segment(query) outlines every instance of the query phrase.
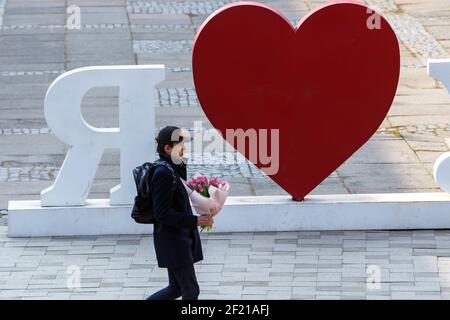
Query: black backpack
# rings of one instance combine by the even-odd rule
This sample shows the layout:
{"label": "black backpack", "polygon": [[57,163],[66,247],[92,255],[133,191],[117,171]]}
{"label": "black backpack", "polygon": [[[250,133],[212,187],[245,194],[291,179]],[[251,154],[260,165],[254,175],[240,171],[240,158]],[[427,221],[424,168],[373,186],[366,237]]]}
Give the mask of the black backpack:
{"label": "black backpack", "polygon": [[137,167],[133,171],[133,175],[137,190],[137,194],[134,200],[134,204],[132,209],[131,216],[137,223],[144,224],[154,224],[155,220],[153,214],[153,204],[151,192],[151,183],[154,170],[158,165],[162,165],[166,167],[171,171],[173,178],[173,191],[176,187],[176,176],[172,167],[164,160],[159,159],[152,163],[147,162]]}

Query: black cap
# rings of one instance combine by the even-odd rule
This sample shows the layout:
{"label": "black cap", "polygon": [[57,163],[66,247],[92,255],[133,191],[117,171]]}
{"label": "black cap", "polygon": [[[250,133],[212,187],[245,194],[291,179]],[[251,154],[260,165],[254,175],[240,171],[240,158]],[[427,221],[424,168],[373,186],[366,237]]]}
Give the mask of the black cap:
{"label": "black cap", "polygon": [[183,135],[182,131],[179,127],[173,126],[166,126],[159,131],[158,135],[155,139],[158,143],[163,144],[168,144],[172,142],[190,141],[193,139],[191,138]]}

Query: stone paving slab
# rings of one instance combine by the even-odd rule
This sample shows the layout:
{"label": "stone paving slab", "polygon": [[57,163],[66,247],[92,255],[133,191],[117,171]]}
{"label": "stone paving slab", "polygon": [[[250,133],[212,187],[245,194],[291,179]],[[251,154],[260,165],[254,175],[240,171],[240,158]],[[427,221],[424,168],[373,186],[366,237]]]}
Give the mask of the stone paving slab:
{"label": "stone paving slab", "polygon": [[[233,233],[201,233],[205,259],[195,266],[201,290],[200,299],[392,299],[402,299],[406,297],[417,299],[448,299],[450,256],[449,242],[450,234],[447,230],[425,230],[421,231],[352,231]],[[55,237],[11,239],[5,236],[7,226],[0,226],[0,253],[4,258],[0,263],[0,299],[142,299],[167,284],[166,270],[157,268],[151,236]],[[80,270],[80,288],[67,287],[68,280],[73,274],[73,270]],[[371,270],[378,270],[380,276],[376,286],[370,285]]]}

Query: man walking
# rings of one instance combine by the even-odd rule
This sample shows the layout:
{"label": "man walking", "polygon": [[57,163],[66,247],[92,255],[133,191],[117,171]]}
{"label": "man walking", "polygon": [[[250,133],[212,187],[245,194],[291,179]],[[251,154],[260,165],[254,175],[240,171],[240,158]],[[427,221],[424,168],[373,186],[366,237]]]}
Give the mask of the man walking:
{"label": "man walking", "polygon": [[180,128],[173,126],[165,126],[159,133],[156,139],[158,152],[160,159],[165,160],[172,168],[176,176],[174,186],[173,175],[170,169],[162,165],[156,166],[151,183],[153,203],[153,211],[155,219],[153,238],[157,260],[159,268],[168,268],[169,285],[151,295],[147,300],[161,300],[176,299],[181,296],[183,300],[197,300],[200,290],[195,274],[194,263],[203,260],[202,250],[198,227],[213,224],[213,217],[210,215],[194,216],[190,205],[189,198],[181,179],[187,179],[186,165],[183,159],[185,137]]}

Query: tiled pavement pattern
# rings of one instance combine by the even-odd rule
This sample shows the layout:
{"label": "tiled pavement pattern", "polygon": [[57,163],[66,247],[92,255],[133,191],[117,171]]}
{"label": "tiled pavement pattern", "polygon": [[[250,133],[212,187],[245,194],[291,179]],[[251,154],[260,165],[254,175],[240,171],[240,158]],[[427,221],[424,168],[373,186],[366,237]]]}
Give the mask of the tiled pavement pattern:
{"label": "tiled pavement pattern", "polygon": [[[192,80],[191,61],[191,43],[198,27],[212,11],[230,1],[151,1],[47,0],[43,1],[21,0],[0,1],[0,38],[0,174],[0,209],[5,209],[10,199],[38,199],[40,191],[51,184],[57,169],[62,163],[67,147],[50,134],[43,115],[43,100],[49,84],[62,72],[86,65],[106,65],[164,63],[167,68],[167,79],[159,84],[157,89],[157,128],[169,124],[176,124],[184,128],[192,128],[194,121],[202,120],[205,128],[211,126],[199,106]],[[432,166],[435,159],[449,148],[444,140],[449,137],[450,97],[439,83],[427,76],[424,61],[429,57],[445,57],[450,47],[448,9],[450,1],[394,1],[368,0],[369,4],[383,12],[395,28],[400,39],[402,54],[401,80],[397,96],[389,115],[373,138],[359,151],[316,189],[313,193],[341,193],[439,191],[432,177]],[[284,194],[283,190],[262,174],[247,173],[248,163],[235,164],[225,168],[218,165],[203,166],[203,174],[219,172],[233,184],[232,195]],[[96,88],[89,91],[83,101],[82,111],[88,122],[96,126],[118,126],[118,91],[112,88]],[[108,190],[118,182],[118,152],[108,152],[104,156],[90,195],[95,198],[108,196]],[[263,2],[281,11],[293,23],[307,12],[325,1],[268,1]],[[77,4],[81,11],[80,29],[66,29],[66,7]]]}
{"label": "tiled pavement pattern", "polygon": [[[200,299],[450,299],[450,231],[414,231],[366,232],[360,231],[330,232],[286,232],[207,234],[201,234],[205,260],[196,264],[197,277],[200,285]],[[0,299],[142,299],[149,294],[167,285],[167,271],[157,267],[151,236],[136,236],[70,237],[19,239],[8,239],[5,235],[7,226],[0,226]],[[80,286],[76,286],[78,274]]]}
{"label": "tiled pavement pattern", "polygon": [[[49,133],[43,114],[43,100],[48,86],[61,72],[88,65],[142,64],[163,63],[167,68],[167,79],[158,85],[157,128],[171,123],[190,129],[194,121],[203,120],[205,128],[210,125],[198,105],[193,84],[190,59],[191,42],[198,27],[213,10],[231,1],[19,0],[0,0],[0,298],[140,298],[166,283],[165,270],[156,269],[151,237],[127,236],[102,237],[10,239],[6,237],[6,209],[8,199],[38,199],[40,190],[50,185],[68,149]],[[202,233],[206,259],[197,267],[202,291],[201,298],[442,298],[450,299],[450,244],[448,231],[393,232],[307,232],[212,234]],[[382,12],[397,31],[401,46],[402,64],[400,85],[393,107],[376,134],[367,144],[317,188],[313,193],[426,192],[440,191],[431,175],[434,160],[449,148],[445,140],[450,136],[450,97],[439,83],[427,76],[425,64],[427,58],[446,58],[450,51],[450,0],[366,0]],[[231,195],[284,194],[283,190],[244,162],[225,166],[192,166],[190,170],[224,175],[232,184]],[[88,92],[83,101],[82,111],[88,122],[95,126],[118,126],[117,89],[97,88]],[[104,155],[90,197],[108,197],[108,190],[118,183],[118,152],[108,152]],[[294,0],[264,0],[263,2],[281,11],[293,22],[324,1]],[[65,28],[67,16],[66,7],[77,4],[81,10],[81,29]],[[67,289],[68,269],[70,265],[81,267],[81,290]],[[378,268],[381,273],[381,289],[368,289],[366,283],[368,273]]]}

